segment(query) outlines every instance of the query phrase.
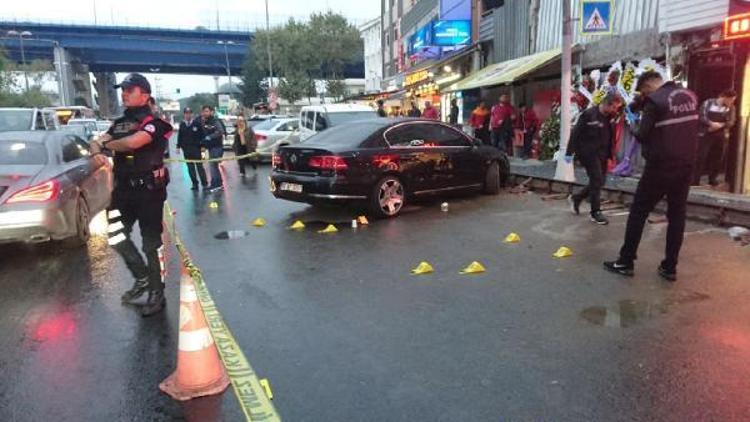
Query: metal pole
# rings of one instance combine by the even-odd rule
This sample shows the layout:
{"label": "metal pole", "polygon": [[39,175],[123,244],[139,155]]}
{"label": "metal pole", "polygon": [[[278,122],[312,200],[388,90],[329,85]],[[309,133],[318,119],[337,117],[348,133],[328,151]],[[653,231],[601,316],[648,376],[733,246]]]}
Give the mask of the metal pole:
{"label": "metal pole", "polygon": [[225,54],[226,66],[227,74],[229,81],[229,87],[230,95],[233,94],[233,85],[231,77],[231,73],[229,59],[228,55],[227,42],[225,42],[224,45]]}
{"label": "metal pole", "polygon": [[575,179],[573,164],[565,163],[565,155],[571,131],[571,106],[570,99],[571,95],[572,51],[572,31],[571,8],[571,0],[561,0],[563,4],[562,8],[563,12],[562,17],[563,21],[562,30],[563,34],[562,39],[562,60],[561,83],[561,110],[560,133],[560,149],[558,155],[557,165],[555,179],[572,183]]}
{"label": "metal pole", "polygon": [[267,45],[267,51],[269,66],[269,85],[270,89],[274,89],[273,78],[273,66],[271,49],[270,28],[269,15],[268,0],[265,0],[266,27]]}
{"label": "metal pole", "polygon": [[26,66],[25,52],[23,40],[23,35],[19,33],[19,38],[21,54],[22,59],[23,71],[25,82],[25,89],[27,93],[29,89],[28,70]]}
{"label": "metal pole", "polygon": [[93,0],[93,8],[94,20],[94,24],[97,25],[97,15],[96,0]]}

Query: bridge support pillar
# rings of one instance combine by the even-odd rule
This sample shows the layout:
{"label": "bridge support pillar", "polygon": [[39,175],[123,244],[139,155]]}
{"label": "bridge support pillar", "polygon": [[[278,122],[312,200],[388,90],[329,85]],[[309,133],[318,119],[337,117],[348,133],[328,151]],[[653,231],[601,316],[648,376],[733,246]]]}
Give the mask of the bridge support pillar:
{"label": "bridge support pillar", "polygon": [[95,81],[94,85],[96,90],[97,101],[101,116],[106,117],[115,117],[118,112],[118,107],[117,92],[113,87],[116,83],[115,73],[106,72],[94,72]]}
{"label": "bridge support pillar", "polygon": [[59,97],[60,105],[65,106],[73,105],[74,92],[73,91],[73,82],[69,52],[58,44],[55,44],[54,49],[54,65],[56,70],[58,83]]}

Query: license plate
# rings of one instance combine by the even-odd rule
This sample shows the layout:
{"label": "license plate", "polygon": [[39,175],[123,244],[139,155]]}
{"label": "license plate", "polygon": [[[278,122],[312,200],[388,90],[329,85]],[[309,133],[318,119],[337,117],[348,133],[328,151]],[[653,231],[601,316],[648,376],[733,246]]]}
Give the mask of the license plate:
{"label": "license plate", "polygon": [[282,182],[280,185],[280,190],[284,191],[288,191],[298,193],[302,193],[303,189],[303,186],[299,184]]}

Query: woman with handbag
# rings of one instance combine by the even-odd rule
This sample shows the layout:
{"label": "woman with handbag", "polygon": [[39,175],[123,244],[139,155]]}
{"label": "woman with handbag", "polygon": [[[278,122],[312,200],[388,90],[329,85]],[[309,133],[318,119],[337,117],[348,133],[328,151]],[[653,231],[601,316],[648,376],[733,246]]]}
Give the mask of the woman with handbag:
{"label": "woman with handbag", "polygon": [[[236,129],[233,148],[236,156],[240,156],[255,152],[257,147],[257,143],[253,129],[247,123],[243,115],[238,115],[236,122]],[[238,159],[238,162],[240,173],[243,177],[246,175],[245,169],[246,165],[251,165],[253,170],[257,170],[257,158],[253,157],[251,158],[242,158]]]}

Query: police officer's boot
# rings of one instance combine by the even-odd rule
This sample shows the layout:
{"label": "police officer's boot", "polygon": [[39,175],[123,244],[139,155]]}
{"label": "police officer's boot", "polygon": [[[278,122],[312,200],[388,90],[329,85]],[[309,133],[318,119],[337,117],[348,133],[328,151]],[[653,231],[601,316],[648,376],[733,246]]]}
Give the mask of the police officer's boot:
{"label": "police officer's boot", "polygon": [[146,304],[142,307],[141,312],[142,317],[148,317],[156,314],[160,312],[165,308],[166,304],[166,300],[164,294],[164,290],[161,289],[157,290],[150,290]]}
{"label": "police officer's boot", "polygon": [[149,280],[147,276],[142,278],[136,279],[131,289],[125,292],[121,297],[122,303],[131,303],[141,297],[148,289],[149,285]]}

